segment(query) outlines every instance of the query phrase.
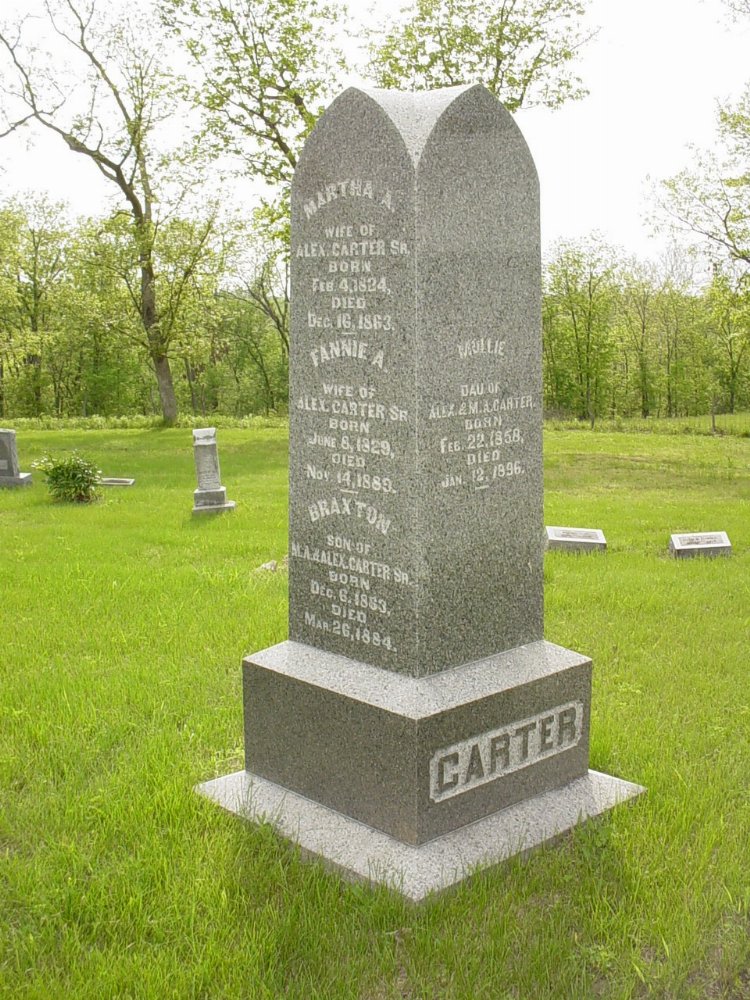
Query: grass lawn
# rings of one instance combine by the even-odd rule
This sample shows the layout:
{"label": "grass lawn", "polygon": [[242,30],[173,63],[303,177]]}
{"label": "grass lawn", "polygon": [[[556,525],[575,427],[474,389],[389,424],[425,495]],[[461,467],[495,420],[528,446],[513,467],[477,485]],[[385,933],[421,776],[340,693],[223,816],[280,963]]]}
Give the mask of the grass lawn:
{"label": "grass lawn", "polygon": [[[241,656],[286,638],[286,575],[257,571],[257,566],[286,553],[286,436],[283,428],[219,431],[223,481],[238,509],[220,518],[192,519],[193,462],[190,430],[32,431],[18,435],[22,470],[43,453],[77,447],[111,476],[135,476],[135,488],[108,491],[94,507],[52,506],[39,474],[33,488],[0,493],[0,998],[217,998],[551,1000],[598,998],[750,999],[750,438],[552,431],[546,435],[546,523],[604,528],[610,551],[588,556],[549,553],[546,562],[546,638],[593,656],[592,767],[644,784],[649,794],[523,860],[493,869],[416,908],[389,891],[350,884],[301,859],[268,828],[247,825],[193,794],[194,783],[242,767]],[[666,556],[669,533],[726,529],[736,550],[730,559],[677,561]]]}

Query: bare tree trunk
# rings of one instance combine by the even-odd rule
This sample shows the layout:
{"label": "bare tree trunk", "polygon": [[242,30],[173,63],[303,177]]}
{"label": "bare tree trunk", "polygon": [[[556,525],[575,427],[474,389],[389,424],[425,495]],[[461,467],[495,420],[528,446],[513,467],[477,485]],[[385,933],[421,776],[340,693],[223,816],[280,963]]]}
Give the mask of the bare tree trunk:
{"label": "bare tree trunk", "polygon": [[[168,425],[176,424],[177,417],[177,405],[171,369],[159,328],[156,300],[156,279],[150,250],[142,250],[140,263],[141,283],[141,318],[149,345],[151,357],[157,381],[163,420]],[[147,234],[140,239],[148,238]],[[145,225],[141,221],[141,229]]]}
{"label": "bare tree trunk", "polygon": [[166,424],[171,425],[176,423],[178,410],[170,364],[169,359],[166,355],[161,354],[151,357],[156,376],[163,419]]}
{"label": "bare tree trunk", "polygon": [[42,360],[41,355],[35,353],[31,353],[25,356],[25,363],[31,370],[32,389],[34,404],[34,416],[41,416],[42,408],[42,397],[41,368]]}

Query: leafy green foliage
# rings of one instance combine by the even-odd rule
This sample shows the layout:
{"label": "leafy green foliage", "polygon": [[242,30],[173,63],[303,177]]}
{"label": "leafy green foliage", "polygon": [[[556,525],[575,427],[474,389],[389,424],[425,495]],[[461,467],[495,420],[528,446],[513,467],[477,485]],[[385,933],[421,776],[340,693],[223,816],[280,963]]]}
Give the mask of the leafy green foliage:
{"label": "leafy green foliage", "polygon": [[546,268],[543,304],[544,396],[547,416],[558,418],[573,415],[592,424],[599,419],[639,416],[645,419],[750,410],[750,300],[741,283],[717,270],[709,287],[698,290],[683,254],[648,267],[595,239],[562,242],[555,248]]}
{"label": "leafy green foliage", "polygon": [[585,95],[581,80],[570,70],[577,51],[592,36],[582,33],[579,22],[586,10],[586,0],[416,0],[384,35],[371,39],[369,73],[380,87],[419,90],[481,82],[512,111],[524,106],[539,104],[554,108]]}
{"label": "leafy green foliage", "polygon": [[229,151],[241,159],[247,172],[272,184],[289,183],[301,146],[324,107],[336,91],[344,62],[335,44],[335,28],[341,17],[341,8],[337,4],[315,0],[160,0],[159,9],[165,24],[181,38],[194,61],[200,78],[193,95],[207,115],[208,131],[216,151]]}
{"label": "leafy green foliage", "polygon": [[101,471],[95,464],[78,453],[74,452],[66,457],[53,457],[46,454],[32,464],[34,468],[38,469],[45,475],[49,491],[56,502],[90,503],[98,498],[97,486],[101,483]]}
{"label": "leafy green foliage", "polygon": [[[663,196],[659,207],[662,223],[699,239],[710,254],[714,263],[724,269],[728,264],[750,292],[750,81],[737,102],[720,105],[718,113],[718,139],[715,150],[695,150],[693,166],[662,183]],[[724,0],[725,7],[733,19],[750,25],[750,0]]]}
{"label": "leafy green foliage", "polygon": [[[94,0],[46,0],[39,17],[20,18],[15,26],[0,26],[0,60],[8,70],[0,76],[4,100],[0,104],[0,137],[32,123],[57,135],[88,169],[95,167],[116,194],[128,223],[119,228],[119,276],[127,290],[124,300],[135,321],[156,382],[165,423],[176,420],[177,406],[169,357],[176,310],[205,253],[213,227],[213,211],[204,212],[204,221],[192,227],[184,224],[176,242],[182,247],[173,271],[162,265],[161,280],[157,273],[160,264],[156,241],[179,205],[185,213],[204,164],[199,145],[191,141],[196,128],[183,99],[184,85],[168,64],[164,32],[145,4],[132,5],[122,16]],[[51,60],[42,56],[52,37],[65,46],[66,58],[54,60],[55,73],[49,71]],[[185,236],[191,236],[190,246],[184,246]]]}

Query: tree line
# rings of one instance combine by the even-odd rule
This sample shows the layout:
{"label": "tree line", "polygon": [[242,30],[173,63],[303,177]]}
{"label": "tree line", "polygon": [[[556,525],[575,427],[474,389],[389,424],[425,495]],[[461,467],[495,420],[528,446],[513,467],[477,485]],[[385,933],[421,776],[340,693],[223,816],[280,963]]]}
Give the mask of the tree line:
{"label": "tree line", "polygon": [[[543,305],[543,364],[545,409],[549,415],[593,422],[601,416],[679,416],[750,409],[750,302],[740,286],[718,268],[699,286],[695,272],[706,264],[676,250],[656,266],[628,258],[598,239],[558,244],[545,262]],[[149,345],[136,304],[139,265],[123,215],[71,222],[63,206],[37,200],[0,202],[0,417],[160,414],[161,403],[149,358]],[[211,227],[206,219],[172,220],[157,232],[153,247],[161,337],[168,343],[176,404],[183,413],[239,415],[285,413],[288,401],[288,288],[285,258],[272,259],[263,240],[258,247],[257,222]],[[195,263],[195,243],[202,245],[200,266]]]}
{"label": "tree line", "polygon": [[[0,416],[164,414],[157,381],[154,377],[153,340],[141,321],[140,265],[130,219],[118,212],[108,217],[70,221],[63,205],[37,200],[0,202]],[[154,230],[150,251],[154,274],[155,317],[161,349],[168,353],[175,410],[205,414],[217,412],[238,416],[281,411],[286,407],[288,362],[286,265],[272,257],[252,227],[228,223],[219,227],[210,217],[173,218]]]}
{"label": "tree line", "polygon": [[[132,0],[119,11],[102,0],[28,0],[28,15],[0,25],[0,138],[29,128],[50,132],[85,171],[98,172],[112,192],[112,210],[104,216],[72,221],[61,207],[36,198],[0,203],[0,416],[159,413],[168,424],[182,411],[236,414],[283,411],[287,403],[289,186],[300,149],[323,109],[353,71],[374,85],[412,90],[482,81],[511,111],[538,103],[554,108],[587,92],[575,72],[576,55],[592,36],[583,29],[584,0],[415,0],[398,17],[361,33],[358,66],[342,52],[342,38],[353,31],[343,6],[316,0]],[[543,325],[546,410],[594,422],[600,415],[673,415],[748,407],[748,301],[750,278],[750,89],[736,105],[720,108],[718,147],[662,186],[657,198],[660,223],[689,238],[710,268],[710,280],[697,284],[683,252],[657,266],[629,260],[596,239],[557,246],[546,265]],[[262,186],[253,211],[233,214],[226,209],[225,185],[233,179]],[[749,0],[725,0],[729,17],[750,18]]]}

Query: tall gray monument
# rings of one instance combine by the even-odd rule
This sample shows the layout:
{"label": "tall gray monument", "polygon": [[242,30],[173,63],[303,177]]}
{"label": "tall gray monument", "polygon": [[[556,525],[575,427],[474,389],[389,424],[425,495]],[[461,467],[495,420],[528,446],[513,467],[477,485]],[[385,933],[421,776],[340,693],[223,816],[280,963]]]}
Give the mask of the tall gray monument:
{"label": "tall gray monument", "polygon": [[246,770],[202,785],[200,791],[249,818],[268,816],[281,832],[349,874],[384,881],[415,899],[460,879],[467,871],[537,845],[642,790],[637,786],[588,770],[591,660],[543,640],[542,442],[539,201],[537,176],[529,151],[512,118],[486,89],[475,85],[419,94],[349,89],[333,103],[306,142],[292,190],[292,341],[290,408],[289,640],[244,660]]}
{"label": "tall gray monument", "polygon": [[0,487],[13,487],[31,485],[32,479],[31,473],[20,473],[17,452],[15,430],[5,429],[0,429]]}
{"label": "tall gray monument", "polygon": [[217,513],[235,509],[235,501],[228,501],[226,497],[226,488],[221,485],[221,478],[215,428],[202,428],[193,430],[194,454],[198,486],[194,493],[194,501],[193,514]]}

